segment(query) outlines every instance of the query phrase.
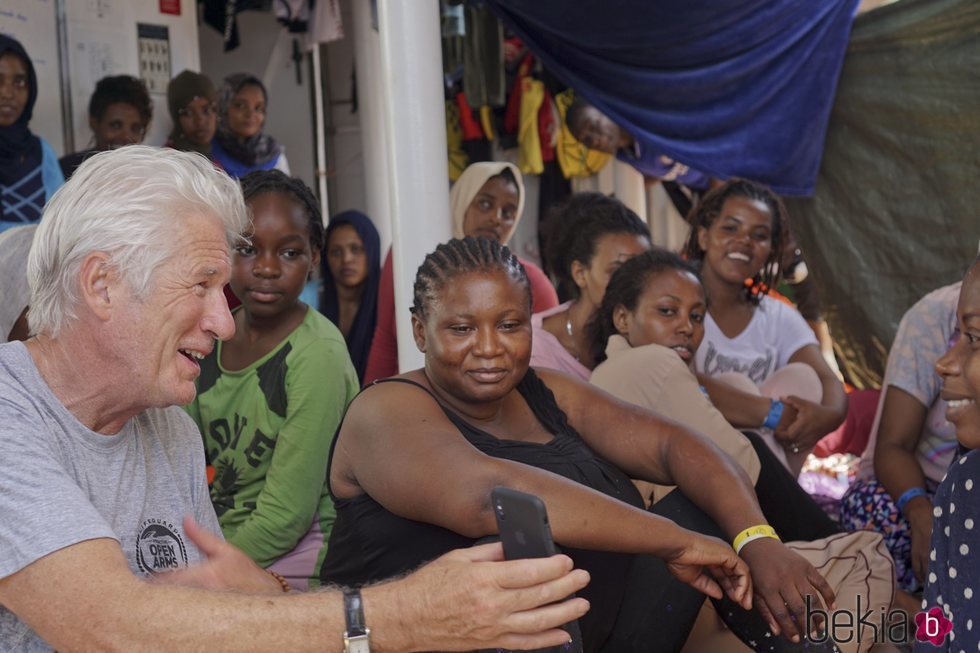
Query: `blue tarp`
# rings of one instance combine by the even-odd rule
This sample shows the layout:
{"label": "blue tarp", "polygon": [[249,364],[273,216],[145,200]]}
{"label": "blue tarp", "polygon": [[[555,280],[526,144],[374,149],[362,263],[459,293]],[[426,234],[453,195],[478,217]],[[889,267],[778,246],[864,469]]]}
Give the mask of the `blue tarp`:
{"label": "blue tarp", "polygon": [[485,0],[501,18],[541,58],[545,66],[634,136],[644,147],[653,148],[689,166],[722,178],[738,175],[766,183],[783,194],[812,194],[820,163],[828,118],[858,0],[599,0],[595,2],[571,2],[567,0]]}

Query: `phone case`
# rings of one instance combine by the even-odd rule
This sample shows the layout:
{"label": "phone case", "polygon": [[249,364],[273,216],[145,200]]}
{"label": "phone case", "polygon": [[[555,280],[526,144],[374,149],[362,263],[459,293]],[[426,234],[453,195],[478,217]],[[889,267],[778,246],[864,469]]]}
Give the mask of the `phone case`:
{"label": "phone case", "polygon": [[506,560],[547,557],[556,554],[544,503],[536,496],[504,487],[495,487],[491,493],[491,499]]}

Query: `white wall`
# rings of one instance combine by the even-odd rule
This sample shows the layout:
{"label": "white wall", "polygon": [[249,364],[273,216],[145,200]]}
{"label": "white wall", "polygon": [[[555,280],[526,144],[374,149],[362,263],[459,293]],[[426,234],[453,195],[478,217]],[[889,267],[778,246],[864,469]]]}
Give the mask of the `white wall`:
{"label": "white wall", "polygon": [[312,106],[312,68],[305,52],[299,64],[301,83],[296,82],[296,64],[291,60],[293,35],[289,34],[280,26],[272,12],[246,11],[238,14],[238,26],[241,43],[238,48],[226,53],[223,49],[223,36],[207,24],[202,23],[198,34],[202,72],[210,76],[219,90],[224,76],[234,73],[247,72],[263,80],[269,95],[268,111],[265,130],[285,146],[291,172],[315,189],[315,172],[314,121]]}
{"label": "white wall", "polygon": [[[171,78],[185,69],[200,70],[196,5],[192,0],[179,0],[180,15],[160,13],[160,0],[64,0],[67,29],[71,110],[74,139],[74,152],[90,146],[92,135],[88,125],[88,102],[98,80],[105,76],[123,74],[140,76],[137,43],[137,27],[139,23],[168,27]],[[158,92],[152,92],[153,120],[145,140],[146,144],[161,145],[172,127],[166,104],[165,87]]]}
{"label": "white wall", "polygon": [[[327,131],[326,140],[331,214],[353,209],[368,213],[366,196],[365,169],[361,136],[361,112],[353,113],[352,76],[354,65],[354,44],[355,32],[352,5],[350,0],[341,0],[342,16],[346,38],[329,43],[322,50],[327,78],[325,82]],[[364,101],[363,95],[364,83],[359,83],[362,92],[360,102]],[[376,220],[377,216],[369,216]]]}

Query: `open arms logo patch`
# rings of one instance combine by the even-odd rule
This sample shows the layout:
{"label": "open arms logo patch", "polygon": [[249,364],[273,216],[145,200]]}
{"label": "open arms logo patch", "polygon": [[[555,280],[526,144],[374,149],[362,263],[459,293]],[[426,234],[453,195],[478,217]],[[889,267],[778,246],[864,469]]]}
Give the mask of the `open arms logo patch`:
{"label": "open arms logo patch", "polygon": [[187,556],[186,549],[178,529],[171,522],[155,519],[147,519],[141,524],[136,544],[136,556],[138,567],[143,573],[150,574],[178,569],[187,565]]}

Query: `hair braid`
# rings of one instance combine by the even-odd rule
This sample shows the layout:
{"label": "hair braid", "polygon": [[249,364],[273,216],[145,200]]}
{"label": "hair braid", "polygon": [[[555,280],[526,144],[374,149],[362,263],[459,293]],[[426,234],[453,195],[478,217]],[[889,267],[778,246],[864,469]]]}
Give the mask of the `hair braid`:
{"label": "hair braid", "polygon": [[319,202],[309,187],[299,178],[291,177],[276,169],[252,171],[240,179],[243,194],[246,202],[255,195],[267,192],[278,192],[289,196],[303,207],[306,211],[309,224],[309,235],[311,247],[314,251],[321,251],[325,244],[325,231]]}
{"label": "hair braid", "polygon": [[439,292],[452,278],[464,273],[482,271],[503,271],[514,280],[524,286],[527,291],[529,308],[531,304],[531,291],[529,281],[523,266],[509,248],[496,241],[483,237],[474,238],[469,236],[461,239],[454,239],[440,245],[427,256],[419,268],[415,278],[412,314],[423,318],[426,310],[436,298]]}

